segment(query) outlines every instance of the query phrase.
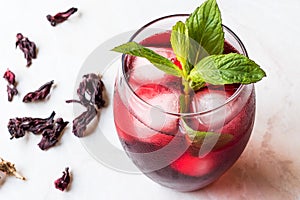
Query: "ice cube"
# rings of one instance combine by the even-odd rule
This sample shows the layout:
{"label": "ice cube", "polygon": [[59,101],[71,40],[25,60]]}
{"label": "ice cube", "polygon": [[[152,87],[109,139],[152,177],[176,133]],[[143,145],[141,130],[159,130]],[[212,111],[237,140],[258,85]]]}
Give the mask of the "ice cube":
{"label": "ice cube", "polygon": [[216,131],[221,128],[227,123],[227,119],[231,112],[231,108],[230,108],[229,104],[224,105],[229,97],[227,93],[225,91],[215,90],[207,88],[205,88],[195,94],[193,99],[192,100],[192,108],[194,112],[203,112],[203,114],[199,115],[197,118],[197,120],[208,128],[208,131]]}
{"label": "ice cube", "polygon": [[[139,57],[135,57],[132,61],[129,79],[130,85],[135,89],[143,85],[144,84],[153,83],[160,84],[164,85],[167,82],[175,78],[174,76],[168,75],[164,72],[156,67],[147,60],[147,59]],[[149,48],[151,49],[157,53],[165,57],[170,59],[176,57],[174,53],[170,49],[160,48]]]}
{"label": "ice cube", "polygon": [[141,141],[159,146],[165,146],[174,138],[169,135],[164,134],[157,131],[147,126],[140,121],[134,116],[132,116],[132,122],[134,127],[134,131],[130,132],[129,134],[132,136],[137,138]]}
{"label": "ice cube", "polygon": [[[136,90],[136,93],[140,98],[132,97],[129,103],[130,108],[137,119],[141,124],[137,123],[136,126],[137,131],[141,132],[145,129],[147,129],[143,132],[147,132],[147,130],[151,129],[155,131],[167,133],[174,134],[178,128],[178,117],[166,113],[168,112],[177,113],[179,110],[178,99],[178,95],[170,89],[162,85],[156,84],[148,84],[142,86]],[[143,101],[140,100],[143,99]]]}

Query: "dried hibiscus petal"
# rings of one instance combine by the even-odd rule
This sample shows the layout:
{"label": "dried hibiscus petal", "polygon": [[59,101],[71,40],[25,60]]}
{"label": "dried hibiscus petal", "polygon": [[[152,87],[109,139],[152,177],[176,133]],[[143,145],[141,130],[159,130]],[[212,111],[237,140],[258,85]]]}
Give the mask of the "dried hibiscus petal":
{"label": "dried hibiscus petal", "polygon": [[48,82],[40,87],[39,89],[33,92],[31,92],[25,95],[23,99],[23,102],[27,103],[28,102],[32,102],[36,101],[43,100],[47,97],[51,90],[51,88],[54,83],[53,79],[52,81]]}
{"label": "dried hibiscus petal", "polygon": [[7,87],[8,101],[12,101],[13,97],[14,96],[18,94],[18,90],[16,88],[15,74],[11,71],[8,68],[4,74],[3,78],[5,78],[6,79],[8,83]]}
{"label": "dried hibiscus petal", "polygon": [[66,167],[64,172],[63,170],[63,174],[62,177],[58,179],[54,182],[55,186],[55,188],[60,190],[63,191],[67,189],[69,184],[70,184],[71,180],[71,177],[68,166],[67,169]]}
{"label": "dried hibiscus petal", "polygon": [[75,136],[79,137],[83,137],[85,134],[85,132],[89,123],[92,121],[97,114],[97,110],[93,107],[95,106],[88,106],[86,111],[84,112],[73,120],[73,124],[72,131],[73,132]]}
{"label": "dried hibiscus petal", "polygon": [[31,41],[26,37],[25,37],[20,33],[19,32],[16,36],[17,40],[16,43],[16,47],[18,47],[21,49],[24,54],[25,59],[27,60],[27,65],[25,66],[29,67],[32,63],[32,59],[36,59],[37,55],[37,49],[35,43]]}
{"label": "dried hibiscus petal", "polygon": [[8,128],[9,132],[11,135],[11,139],[15,138],[19,138],[24,136],[26,132],[26,131],[31,132],[35,134],[40,134],[46,129],[50,127],[52,127],[53,119],[55,115],[55,112],[51,112],[53,113],[47,118],[37,118],[27,117],[10,119],[8,124]]}
{"label": "dried hibiscus petal", "polygon": [[13,86],[7,85],[7,91],[8,97],[8,101],[12,101],[13,100],[13,96],[17,95],[18,93],[18,91],[15,86]]}
{"label": "dried hibiscus petal", "polygon": [[57,118],[59,119],[56,119],[52,128],[50,129],[45,129],[42,134],[42,139],[38,145],[42,150],[46,150],[53,146],[58,142],[62,132],[69,122],[66,121],[66,122],[61,118]]}
{"label": "dried hibiscus petal", "polygon": [[[70,102],[79,103],[86,107],[93,105],[93,106],[97,106],[97,110],[98,109],[102,108],[105,104],[105,102],[103,98],[104,85],[101,79],[101,77],[95,74],[91,73],[92,74],[87,74],[83,76],[83,78],[82,83],[81,81],[77,90],[77,94],[79,98],[79,102],[78,100],[68,100],[67,103],[72,103]],[[87,93],[89,96],[88,98],[86,95]]]}
{"label": "dried hibiscus petal", "polygon": [[78,11],[78,9],[73,7],[68,10],[64,12],[60,12],[53,16],[49,15],[46,16],[47,20],[49,21],[52,26],[56,26],[58,24],[63,22],[68,19],[71,15]]}
{"label": "dried hibiscus petal", "polygon": [[79,98],[79,100],[68,100],[65,102],[70,103],[78,103],[86,107],[86,111],[84,112],[73,120],[73,128],[72,132],[78,137],[83,137],[87,128],[88,124],[96,117],[98,113],[97,109],[101,109],[105,104],[103,97],[104,85],[101,79],[101,77],[95,74],[91,73],[92,74],[87,74],[83,76],[83,81],[79,84],[79,88],[77,90],[77,94]]}
{"label": "dried hibiscus petal", "polygon": [[5,78],[8,82],[9,84],[14,85],[16,83],[15,78],[15,74],[11,71],[8,69],[7,69],[3,76],[3,78]]}
{"label": "dried hibiscus petal", "polygon": [[55,112],[51,112],[53,113],[47,118],[35,118],[27,117],[10,119],[8,124],[8,128],[9,132],[11,135],[11,139],[23,137],[26,133],[27,132],[31,132],[34,134],[42,134],[43,138],[42,139],[38,145],[42,150],[46,150],[55,145],[58,141],[65,127],[67,126],[68,122],[63,120],[62,118],[57,118],[59,119],[54,120]]}

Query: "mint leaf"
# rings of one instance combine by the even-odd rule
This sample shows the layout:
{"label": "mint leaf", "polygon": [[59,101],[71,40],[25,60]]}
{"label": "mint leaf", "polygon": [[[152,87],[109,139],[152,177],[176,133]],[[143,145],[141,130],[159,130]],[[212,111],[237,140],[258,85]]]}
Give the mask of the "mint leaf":
{"label": "mint leaf", "polygon": [[[194,130],[191,128],[183,121],[183,126],[185,130],[187,133],[188,139],[190,139],[191,143],[195,146],[201,149],[210,150],[216,150],[223,147],[233,140],[233,136],[232,134],[224,133],[206,132],[198,131]],[[205,145],[205,147],[202,146]]]}
{"label": "mint leaf", "polygon": [[191,68],[188,62],[187,61],[188,55],[189,41],[188,30],[183,22],[179,21],[172,28],[171,37],[170,41],[171,41],[172,48],[176,56],[177,60],[179,60],[182,66],[182,68],[184,76],[185,78],[189,73]]}
{"label": "mint leaf", "polygon": [[218,55],[213,55],[205,58],[200,61],[191,71],[188,77],[190,84],[196,83],[200,81],[204,81],[211,84],[216,85],[220,85],[238,83],[245,84],[254,83],[260,80],[267,75],[265,73],[254,61],[243,55],[234,53]]}
{"label": "mint leaf", "polygon": [[194,11],[186,21],[186,25],[188,29],[189,36],[193,41],[189,42],[194,45],[190,49],[190,62],[194,65],[200,61],[200,60],[208,55],[217,55],[223,53],[224,45],[224,31],[223,33],[221,14],[217,4],[215,0],[208,0],[199,7]]}
{"label": "mint leaf", "polygon": [[180,77],[182,76],[182,73],[180,69],[172,62],[168,59],[158,54],[150,49],[146,48],[139,44],[135,42],[129,42],[114,48],[111,50],[118,52],[135,56],[142,57],[146,58],[148,60],[155,66],[159,69],[165,72],[165,73]]}

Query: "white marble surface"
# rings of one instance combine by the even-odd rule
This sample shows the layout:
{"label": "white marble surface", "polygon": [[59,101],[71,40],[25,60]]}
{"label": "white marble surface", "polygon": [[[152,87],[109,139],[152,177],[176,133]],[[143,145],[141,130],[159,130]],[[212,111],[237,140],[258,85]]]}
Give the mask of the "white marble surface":
{"label": "white marble surface", "polygon": [[[69,121],[73,118],[72,106],[64,105],[63,101],[72,97],[77,74],[86,57],[102,42],[119,33],[135,29],[155,18],[169,14],[192,12],[202,1],[188,0],[184,1],[158,0],[147,1],[129,0],[124,1],[84,0],[62,0],[58,1],[48,0],[0,0],[0,74],[3,74],[8,67],[16,73],[19,84],[20,95],[11,104],[6,101],[6,82],[0,79],[0,156],[16,163],[18,170],[29,179],[25,182],[10,177],[0,188],[0,199],[14,200],[25,199],[62,199],[66,200],[101,199],[170,199],[175,200],[184,199],[188,200],[201,199],[289,199],[293,200],[300,199],[300,132],[298,116],[300,112],[300,94],[298,90],[300,83],[299,55],[300,45],[299,39],[300,31],[300,0],[289,0],[283,1],[275,0],[218,0],[224,23],[233,29],[243,41],[251,58],[255,60],[266,70],[268,77],[256,85],[257,93],[257,116],[254,130],[249,144],[239,160],[230,170],[215,183],[203,190],[191,193],[181,193],[163,188],[142,175],[132,175],[116,172],[98,163],[86,152],[78,139],[72,135],[70,127],[65,132],[58,146],[43,153],[36,145],[40,138],[30,135],[18,140],[10,140],[6,125],[9,118],[20,116],[47,116],[53,110]],[[47,103],[29,104],[21,104],[21,97],[29,90],[52,78],[58,84]],[[39,49],[38,59],[33,60],[33,64],[29,69],[25,67],[25,61],[20,51],[14,49],[15,36],[18,31],[36,42]],[[51,27],[45,18],[46,15],[65,10],[72,6],[78,7],[81,11],[65,23],[55,28]],[[70,166],[74,177],[71,188],[68,192],[61,192],[53,188],[53,180],[60,175],[65,166]]]}

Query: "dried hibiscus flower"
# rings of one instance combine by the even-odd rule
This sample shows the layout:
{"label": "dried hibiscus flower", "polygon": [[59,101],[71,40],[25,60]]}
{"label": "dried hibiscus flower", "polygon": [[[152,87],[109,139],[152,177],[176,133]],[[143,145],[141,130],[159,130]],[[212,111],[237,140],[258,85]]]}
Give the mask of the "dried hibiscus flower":
{"label": "dried hibiscus flower", "polygon": [[18,47],[21,49],[24,54],[25,59],[27,60],[27,65],[25,66],[29,67],[32,63],[32,59],[36,59],[37,55],[37,49],[35,43],[31,41],[26,37],[25,37],[20,33],[19,32],[16,36],[17,40],[16,43],[16,47]]}
{"label": "dried hibiscus flower", "polygon": [[16,81],[15,80],[15,75],[12,71],[11,72],[8,68],[7,71],[4,73],[3,78],[5,78],[9,84],[14,85]]}
{"label": "dried hibiscus flower", "polygon": [[54,184],[55,184],[55,188],[60,190],[63,191],[67,189],[71,181],[71,177],[68,166],[67,169],[66,167],[64,172],[63,170],[63,176],[55,181]]}
{"label": "dried hibiscus flower", "polygon": [[0,171],[1,171],[8,175],[15,176],[15,177],[20,179],[22,180],[26,180],[26,178],[19,174],[16,169],[14,164],[13,164],[10,162],[3,160],[5,159],[0,158]]}
{"label": "dried hibiscus flower", "polygon": [[26,133],[27,132],[31,132],[34,134],[42,134],[42,138],[39,144],[38,145],[42,150],[46,150],[54,146],[58,142],[61,135],[65,127],[67,126],[68,122],[63,120],[62,118],[57,118],[59,119],[54,120],[55,112],[51,112],[53,113],[47,118],[35,118],[27,117],[10,119],[8,124],[8,128],[9,132],[11,135],[11,139],[23,137]]}
{"label": "dried hibiscus flower", "polygon": [[12,101],[13,100],[13,96],[17,95],[18,93],[18,91],[15,86],[7,85],[7,91],[8,97],[8,101]]}
{"label": "dried hibiscus flower", "polygon": [[73,7],[68,10],[64,12],[60,12],[53,16],[49,15],[46,16],[47,20],[49,21],[52,26],[56,26],[58,24],[63,22],[68,19],[71,15],[78,11],[78,9]]}
{"label": "dried hibiscus flower", "polygon": [[95,118],[97,114],[97,110],[93,107],[95,106],[88,106],[86,111],[81,114],[73,120],[73,124],[72,131],[73,132],[75,136],[79,137],[83,137],[84,135],[85,129],[86,131],[88,124]]}
{"label": "dried hibiscus flower", "polygon": [[83,137],[87,128],[88,125],[94,118],[98,114],[98,110],[102,108],[105,104],[103,97],[104,85],[101,79],[101,77],[95,74],[91,73],[92,74],[87,74],[83,76],[83,81],[79,84],[79,88],[77,90],[77,94],[79,98],[79,100],[68,100],[65,102],[70,103],[78,103],[86,107],[86,111],[84,112],[73,120],[73,128],[72,132],[78,137]]}
{"label": "dried hibiscus flower", "polygon": [[[77,103],[79,103],[86,107],[91,106],[97,106],[97,110],[103,107],[105,103],[103,99],[103,95],[104,85],[101,79],[101,77],[93,73],[89,74],[87,74],[83,76],[83,78],[82,83],[81,81],[77,90],[77,94],[79,98],[79,102],[78,100],[71,100],[67,101],[68,103],[72,102]],[[87,93],[89,96],[88,98],[86,95]]]}
{"label": "dried hibiscus flower", "polygon": [[14,96],[18,94],[18,91],[16,87],[15,74],[11,71],[8,69],[7,70],[4,74],[3,78],[5,78],[6,79],[8,83],[7,87],[8,101],[12,101],[13,97]]}
{"label": "dried hibiscus flower", "polygon": [[58,142],[62,132],[69,122],[65,121],[61,118],[59,118],[54,121],[51,129],[45,129],[42,133],[42,138],[38,145],[42,150],[46,150],[53,146]]}
{"label": "dried hibiscus flower", "polygon": [[11,135],[11,139],[15,138],[19,138],[24,136],[26,132],[26,131],[31,132],[34,134],[40,134],[46,129],[50,127],[51,127],[53,120],[54,120],[55,112],[51,112],[53,113],[47,118],[37,118],[27,117],[10,119],[8,125],[8,129]]}
{"label": "dried hibiscus flower", "polygon": [[25,95],[23,99],[24,104],[25,103],[32,102],[36,101],[43,100],[47,97],[51,90],[52,86],[54,83],[53,79],[52,81],[48,82],[43,85],[37,90],[33,92],[31,92]]}

